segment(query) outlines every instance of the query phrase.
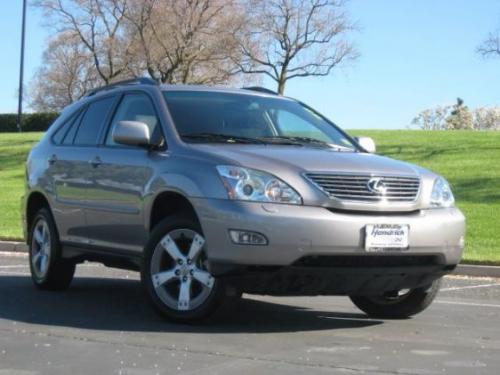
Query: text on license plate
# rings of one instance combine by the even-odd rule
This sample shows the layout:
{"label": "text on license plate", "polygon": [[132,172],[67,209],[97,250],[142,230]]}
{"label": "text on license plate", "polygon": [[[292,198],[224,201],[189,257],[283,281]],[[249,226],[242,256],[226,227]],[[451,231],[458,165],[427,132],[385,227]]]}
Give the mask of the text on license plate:
{"label": "text on license plate", "polygon": [[409,225],[391,224],[368,224],[365,228],[365,250],[370,251],[374,251],[386,249],[404,249],[408,248],[409,244],[408,240],[409,236]]}

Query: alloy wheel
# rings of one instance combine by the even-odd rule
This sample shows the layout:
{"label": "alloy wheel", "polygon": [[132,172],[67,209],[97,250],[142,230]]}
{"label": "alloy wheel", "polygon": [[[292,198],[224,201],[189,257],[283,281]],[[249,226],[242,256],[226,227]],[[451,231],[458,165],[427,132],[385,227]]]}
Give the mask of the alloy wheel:
{"label": "alloy wheel", "polygon": [[38,278],[43,278],[47,275],[51,254],[51,241],[49,228],[47,222],[43,219],[39,219],[36,223],[33,228],[31,247],[31,260],[34,272]]}
{"label": "alloy wheel", "polygon": [[207,270],[207,260],[203,248],[206,240],[196,231],[189,229],[175,229],[165,235],[159,242],[154,250],[150,266],[151,277],[155,292],[158,297],[167,307],[179,311],[185,311],[195,309],[205,302],[210,295],[214,287],[215,279]]}

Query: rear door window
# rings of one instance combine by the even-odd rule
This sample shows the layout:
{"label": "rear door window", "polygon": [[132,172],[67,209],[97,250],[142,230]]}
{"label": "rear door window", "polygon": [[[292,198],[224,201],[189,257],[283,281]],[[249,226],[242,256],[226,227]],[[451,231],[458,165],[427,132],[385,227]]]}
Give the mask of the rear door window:
{"label": "rear door window", "polygon": [[115,97],[108,97],[92,102],[88,107],[82,119],[74,140],[74,145],[88,145],[92,146],[97,144],[100,132],[103,127],[110,112],[115,99]]}

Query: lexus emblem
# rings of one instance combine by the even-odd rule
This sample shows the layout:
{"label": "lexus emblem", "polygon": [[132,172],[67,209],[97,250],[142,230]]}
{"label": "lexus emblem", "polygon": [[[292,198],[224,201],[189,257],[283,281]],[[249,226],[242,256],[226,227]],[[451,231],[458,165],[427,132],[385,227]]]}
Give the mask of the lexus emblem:
{"label": "lexus emblem", "polygon": [[366,185],[369,191],[376,194],[381,195],[385,195],[387,188],[381,178],[371,178],[367,183]]}

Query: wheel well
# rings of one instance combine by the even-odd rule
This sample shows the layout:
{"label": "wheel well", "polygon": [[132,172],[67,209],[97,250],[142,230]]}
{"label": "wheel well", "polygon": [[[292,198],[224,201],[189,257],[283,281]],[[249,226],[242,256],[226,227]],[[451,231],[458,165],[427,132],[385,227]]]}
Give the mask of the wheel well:
{"label": "wheel well", "polygon": [[152,206],[149,229],[150,231],[163,219],[168,216],[180,213],[187,214],[196,219],[198,218],[194,208],[187,198],[180,194],[172,192],[164,192],[157,196]]}
{"label": "wheel well", "polygon": [[50,209],[49,203],[48,202],[44,195],[38,192],[34,192],[29,196],[26,208],[26,214],[27,226],[28,230],[31,228],[32,222],[37,212],[43,207]]}

